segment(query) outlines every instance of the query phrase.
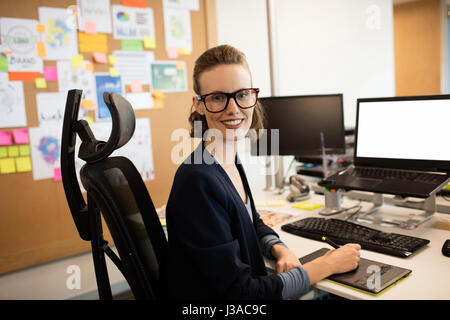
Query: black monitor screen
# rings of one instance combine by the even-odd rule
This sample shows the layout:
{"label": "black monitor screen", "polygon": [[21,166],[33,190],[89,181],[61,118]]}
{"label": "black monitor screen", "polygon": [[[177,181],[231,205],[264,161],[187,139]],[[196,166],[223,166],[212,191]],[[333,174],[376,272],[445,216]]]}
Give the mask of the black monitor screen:
{"label": "black monitor screen", "polygon": [[[258,141],[252,141],[251,148],[251,154],[257,155],[280,155],[292,155],[296,156],[322,154],[322,148],[321,133],[323,133],[323,141],[326,154],[341,154],[345,153],[345,132],[343,110],[343,94],[327,95],[290,96],[280,97],[268,97],[259,99],[265,115],[265,128],[267,131],[262,135]],[[274,143],[279,140],[278,149]],[[277,132],[272,129],[279,129],[277,139]]]}

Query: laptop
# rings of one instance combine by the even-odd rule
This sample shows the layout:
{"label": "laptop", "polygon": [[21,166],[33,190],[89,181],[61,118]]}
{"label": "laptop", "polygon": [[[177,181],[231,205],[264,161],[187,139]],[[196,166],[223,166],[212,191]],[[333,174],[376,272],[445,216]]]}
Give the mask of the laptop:
{"label": "laptop", "polygon": [[[362,258],[361,257],[357,268],[349,272],[334,274],[327,278],[327,280],[358,289],[370,294],[379,294],[384,290],[411,274],[411,270],[383,263]],[[302,264],[309,262],[325,254],[330,249],[323,248],[299,259]]]}
{"label": "laptop", "polygon": [[445,186],[450,177],[450,95],[434,95],[432,96],[417,96],[361,99],[357,99],[357,115],[355,133],[355,142],[353,164],[338,172],[322,180],[319,185],[327,188],[366,191],[399,195],[405,197],[412,197],[427,198],[434,192]]}

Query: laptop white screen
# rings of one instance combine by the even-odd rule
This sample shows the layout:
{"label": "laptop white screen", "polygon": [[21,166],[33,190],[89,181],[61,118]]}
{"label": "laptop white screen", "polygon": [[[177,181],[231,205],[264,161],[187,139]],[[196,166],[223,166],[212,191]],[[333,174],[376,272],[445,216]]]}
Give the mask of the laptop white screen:
{"label": "laptop white screen", "polygon": [[357,150],[356,157],[421,160],[431,160],[450,161],[450,99],[438,99],[433,100],[385,101],[360,102],[359,107],[357,135]]}

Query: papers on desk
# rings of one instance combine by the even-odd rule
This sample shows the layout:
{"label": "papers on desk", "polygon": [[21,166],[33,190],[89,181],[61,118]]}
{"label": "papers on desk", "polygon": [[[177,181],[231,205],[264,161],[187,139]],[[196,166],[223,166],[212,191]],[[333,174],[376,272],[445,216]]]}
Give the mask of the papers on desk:
{"label": "papers on desk", "polygon": [[277,212],[272,211],[268,210],[258,210],[260,217],[267,226],[272,227],[273,227],[282,223],[294,216],[292,214]]}

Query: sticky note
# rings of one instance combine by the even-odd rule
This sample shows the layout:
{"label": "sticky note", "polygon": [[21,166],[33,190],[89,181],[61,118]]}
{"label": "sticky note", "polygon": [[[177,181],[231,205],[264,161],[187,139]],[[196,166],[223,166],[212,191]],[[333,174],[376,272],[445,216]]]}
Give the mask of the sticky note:
{"label": "sticky note", "polygon": [[136,80],[132,80],[130,83],[130,88],[132,93],[139,93],[143,91],[142,87],[142,83],[141,82]]}
{"label": "sticky note", "polygon": [[14,129],[12,132],[14,139],[15,143],[18,144],[28,144],[29,142],[28,130],[26,129]]}
{"label": "sticky note", "polygon": [[45,43],[40,41],[39,41],[35,43],[37,44],[36,45],[38,56],[38,57],[43,58],[45,58],[47,56]]}
{"label": "sticky note", "polygon": [[19,147],[16,145],[12,145],[14,146],[10,146],[6,147],[8,148],[8,156],[10,157],[14,157],[19,156]]}
{"label": "sticky note", "polygon": [[12,140],[11,135],[9,131],[0,131],[0,145],[10,145],[12,144]]}
{"label": "sticky note", "polygon": [[20,145],[19,148],[19,155],[22,156],[29,156],[30,154],[30,149],[29,145]]}
{"label": "sticky note", "polygon": [[165,94],[159,89],[154,89],[156,90],[152,90],[152,97],[156,100],[163,100],[165,98]]}
{"label": "sticky note", "polygon": [[107,64],[108,62],[108,60],[106,54],[102,52],[94,52],[93,55],[94,61],[98,63]]}
{"label": "sticky note", "polygon": [[167,48],[167,52],[168,58],[175,59],[179,58],[178,57],[178,52],[177,48],[173,47],[169,48]]}
{"label": "sticky note", "polygon": [[191,51],[187,48],[179,47],[181,48],[177,48],[177,53],[180,55],[190,55]]}
{"label": "sticky note", "polygon": [[179,70],[184,70],[184,62],[180,61],[178,61],[176,65],[176,69]]}
{"label": "sticky note", "polygon": [[8,80],[11,81],[17,81],[34,82],[36,78],[40,78],[41,77],[41,73],[39,72],[8,72]]}
{"label": "sticky note", "polygon": [[44,79],[47,81],[57,81],[58,79],[57,67],[55,66],[44,66]]}
{"label": "sticky note", "polygon": [[0,158],[4,158],[8,156],[7,147],[0,147]]}
{"label": "sticky note", "polygon": [[109,73],[111,77],[118,77],[118,72],[116,68],[110,67],[109,69]]}
{"label": "sticky note", "polygon": [[61,172],[61,168],[54,168],[54,175],[53,180],[56,181],[61,181],[62,179]]}
{"label": "sticky note", "polygon": [[151,36],[145,36],[144,39],[144,48],[150,49],[154,49],[156,46],[155,37]]}
{"label": "sticky note", "polygon": [[45,33],[45,31],[46,29],[44,24],[37,23],[36,26],[36,32],[39,33]]}
{"label": "sticky note", "polygon": [[7,57],[4,55],[0,55],[0,71],[7,71],[8,69],[8,64]]}
{"label": "sticky note", "polygon": [[272,207],[279,207],[284,206],[286,205],[286,201],[278,200],[270,200],[268,201],[267,202],[267,206]]}
{"label": "sticky note", "polygon": [[307,202],[302,202],[293,206],[292,208],[295,208],[305,210],[313,210],[323,206],[322,204],[318,204]]}
{"label": "sticky note", "polygon": [[16,171],[15,163],[14,158],[7,158],[5,159],[0,159],[0,173],[2,174],[11,173],[15,173]]}
{"label": "sticky note", "polygon": [[97,34],[97,23],[94,21],[85,21],[84,24],[84,32],[87,34]]}
{"label": "sticky note", "polygon": [[35,81],[36,88],[41,89],[47,88],[47,83],[45,79],[43,78],[36,78]]}
{"label": "sticky note", "polygon": [[72,55],[71,58],[71,63],[72,67],[83,67],[83,64],[84,58],[82,54],[77,54],[79,55]]}
{"label": "sticky note", "polygon": [[122,0],[121,2],[123,6],[135,7],[140,8],[146,8],[147,6],[147,5],[146,1],[142,0]]}
{"label": "sticky note", "polygon": [[140,40],[121,40],[121,46],[122,50],[131,51],[143,51],[143,42]]}
{"label": "sticky note", "polygon": [[89,62],[87,63],[85,63],[85,70],[88,71],[92,72],[94,71],[94,67],[93,63]]}
{"label": "sticky note", "polygon": [[79,52],[101,52],[105,53],[108,52],[108,44],[107,35],[105,34],[89,34],[81,32],[78,33],[78,38]]}
{"label": "sticky note", "polygon": [[93,101],[89,99],[82,99],[80,103],[80,104],[83,109],[90,110],[95,109],[95,105]]}
{"label": "sticky note", "polygon": [[92,125],[94,122],[94,120],[91,116],[87,116],[83,119],[87,121],[89,125]]}
{"label": "sticky note", "polygon": [[32,171],[32,168],[31,161],[30,157],[19,157],[15,159],[17,171],[18,172],[27,172]]}
{"label": "sticky note", "polygon": [[117,57],[113,55],[108,55],[108,60],[110,64],[116,64],[117,62]]}

